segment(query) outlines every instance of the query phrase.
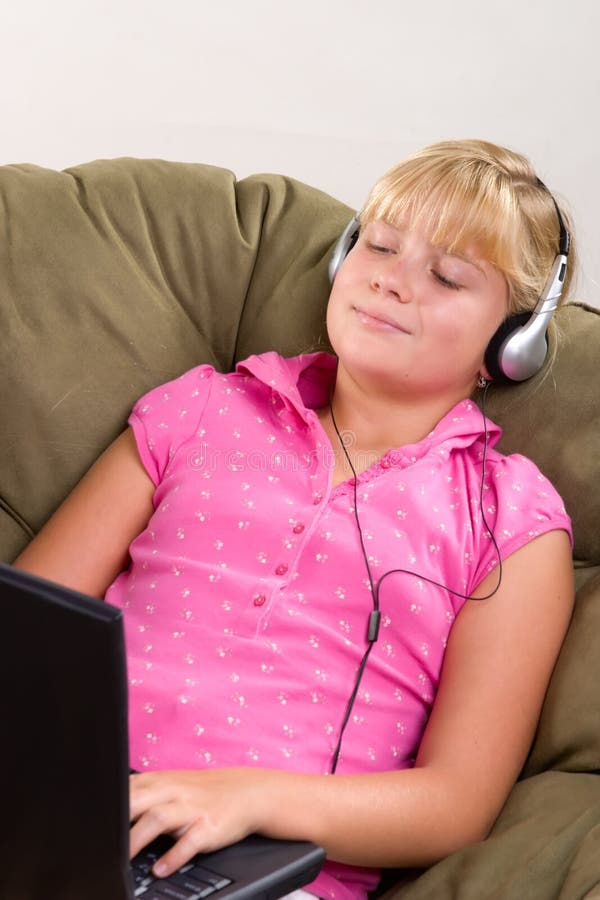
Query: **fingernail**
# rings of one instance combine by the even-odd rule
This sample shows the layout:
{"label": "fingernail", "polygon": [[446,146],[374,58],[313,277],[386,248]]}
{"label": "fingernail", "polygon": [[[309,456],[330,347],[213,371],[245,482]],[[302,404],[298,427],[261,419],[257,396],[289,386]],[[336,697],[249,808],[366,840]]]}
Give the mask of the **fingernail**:
{"label": "fingernail", "polygon": [[167,865],[162,862],[157,862],[153,868],[154,874],[158,877],[163,877],[167,872]]}

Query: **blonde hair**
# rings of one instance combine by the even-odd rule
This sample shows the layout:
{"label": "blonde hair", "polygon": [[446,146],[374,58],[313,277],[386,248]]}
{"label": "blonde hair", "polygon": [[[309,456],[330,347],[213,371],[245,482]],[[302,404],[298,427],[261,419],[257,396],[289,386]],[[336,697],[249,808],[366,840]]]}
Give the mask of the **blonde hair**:
{"label": "blonde hair", "polygon": [[[558,250],[560,228],[552,195],[539,181],[529,160],[517,153],[485,141],[465,140],[441,142],[427,147],[392,168],[375,185],[360,216],[361,226],[380,218],[397,227],[408,219],[424,230],[433,244],[442,246],[450,252],[463,252],[474,245],[479,253],[504,274],[509,288],[508,315],[532,310],[543,288]],[[561,303],[567,298],[574,270],[575,254],[572,240]],[[573,237],[568,214],[560,207],[565,226]]]}

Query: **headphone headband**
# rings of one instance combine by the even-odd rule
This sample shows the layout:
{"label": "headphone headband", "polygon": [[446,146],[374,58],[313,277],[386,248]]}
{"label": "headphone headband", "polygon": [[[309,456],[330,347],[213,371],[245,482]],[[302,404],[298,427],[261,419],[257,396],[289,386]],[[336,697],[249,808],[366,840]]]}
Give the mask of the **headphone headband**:
{"label": "headphone headband", "polygon": [[559,225],[559,234],[558,255],[568,256],[570,245],[570,235],[566,227],[559,207],[555,198],[541,179],[537,176],[536,181],[538,186],[545,190],[552,200],[556,212]]}

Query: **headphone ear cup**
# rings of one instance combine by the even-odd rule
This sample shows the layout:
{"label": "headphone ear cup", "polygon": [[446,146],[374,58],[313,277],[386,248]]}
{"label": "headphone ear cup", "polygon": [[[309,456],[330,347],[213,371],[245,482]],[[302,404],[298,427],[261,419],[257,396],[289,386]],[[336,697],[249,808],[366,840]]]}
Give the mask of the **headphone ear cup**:
{"label": "headphone ear cup", "polygon": [[502,323],[489,341],[484,357],[485,365],[492,379],[497,383],[513,384],[518,382],[508,376],[504,371],[502,366],[501,351],[507,339],[517,332],[520,328],[524,326],[531,317],[531,313],[526,312],[511,316]]}
{"label": "headphone ear cup", "polygon": [[335,245],[333,253],[328,268],[330,283],[333,283],[338,270],[346,257],[358,239],[360,227],[360,218],[357,213],[350,221]]}

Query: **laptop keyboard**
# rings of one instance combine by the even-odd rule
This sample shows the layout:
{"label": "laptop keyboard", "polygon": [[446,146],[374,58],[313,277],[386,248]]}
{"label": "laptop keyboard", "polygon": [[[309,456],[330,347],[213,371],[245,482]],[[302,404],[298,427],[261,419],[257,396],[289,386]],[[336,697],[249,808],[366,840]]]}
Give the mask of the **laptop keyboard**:
{"label": "laptop keyboard", "polygon": [[147,900],[203,900],[231,884],[231,879],[222,876],[204,867],[193,860],[182,867],[176,872],[164,879],[158,879],[153,876],[151,870],[161,851],[149,847],[133,859],[131,863],[133,886],[133,897]]}

